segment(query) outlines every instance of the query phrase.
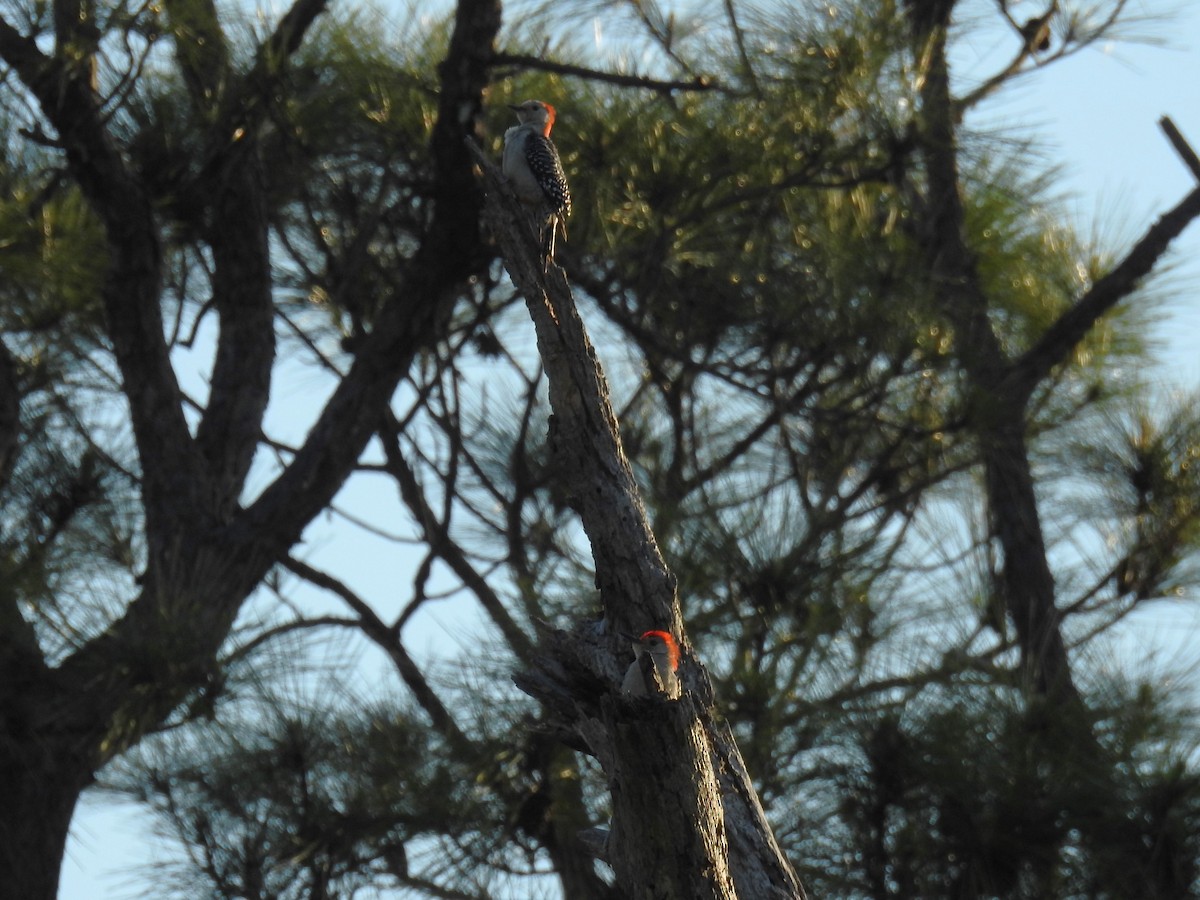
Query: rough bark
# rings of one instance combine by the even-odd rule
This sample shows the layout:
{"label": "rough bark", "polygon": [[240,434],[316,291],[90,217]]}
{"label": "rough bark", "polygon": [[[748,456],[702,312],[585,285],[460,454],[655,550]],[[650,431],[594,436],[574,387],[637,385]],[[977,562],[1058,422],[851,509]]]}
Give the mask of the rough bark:
{"label": "rough bark", "polygon": [[[775,841],[731,733],[714,718],[709,678],[689,645],[676,594],[676,581],[660,554],[623,449],[604,374],[561,269],[543,270],[538,242],[517,202],[492,163],[472,144],[489,191],[484,217],[500,244],[508,272],[527,302],[549,384],[551,448],[564,487],[589,537],[605,615],[602,624],[543,634],[543,656],[534,669],[517,674],[517,683],[542,703],[566,739],[596,756],[608,776],[613,798],[614,817],[606,854],[628,896],[636,898],[804,898],[803,888]],[[680,673],[686,691],[680,702],[651,698],[631,701],[617,693],[629,653],[622,635],[652,627],[670,629],[680,640],[685,656]]]}
{"label": "rough bark", "polygon": [[721,804],[709,743],[691,695],[674,702],[627,700],[613,695],[602,699],[605,730],[612,743],[612,770],[608,773],[614,819],[609,840],[609,859],[619,880],[631,896],[648,900],[711,900],[737,897],[729,865],[729,849],[723,817],[718,814]]}

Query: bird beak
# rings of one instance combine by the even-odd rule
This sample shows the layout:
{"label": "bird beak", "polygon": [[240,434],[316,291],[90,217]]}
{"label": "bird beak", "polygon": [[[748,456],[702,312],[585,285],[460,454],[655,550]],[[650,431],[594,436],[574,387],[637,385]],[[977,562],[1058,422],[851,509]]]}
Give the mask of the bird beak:
{"label": "bird beak", "polygon": [[507,107],[514,111],[520,111],[521,107],[518,105],[508,104]]}

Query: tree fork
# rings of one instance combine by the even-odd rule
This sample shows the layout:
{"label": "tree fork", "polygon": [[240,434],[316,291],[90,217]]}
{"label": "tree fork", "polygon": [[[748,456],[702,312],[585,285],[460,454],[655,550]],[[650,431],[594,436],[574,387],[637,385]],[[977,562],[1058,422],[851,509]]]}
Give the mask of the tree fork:
{"label": "tree fork", "polygon": [[964,211],[961,197],[954,104],[950,90],[946,40],[954,0],[908,0],[915,54],[923,70],[919,139],[928,174],[926,251],[945,316],[955,325],[957,356],[972,388],[970,415],[984,462],[987,496],[994,534],[1003,551],[1004,599],[1016,627],[1023,671],[1038,692],[1076,703],[1080,702],[1059,625],[1053,577],[1049,566],[1025,440],[1027,395],[1013,395],[1004,381],[1012,369],[988,319],[988,299],[980,282],[975,257],[965,238]]}
{"label": "tree fork", "polygon": [[[33,37],[21,33],[0,14],[0,54],[38,101],[42,116],[58,133],[71,175],[105,227],[110,264],[103,290],[107,331],[120,369],[140,461],[148,562],[140,592],[103,633],[89,638],[51,670],[27,622],[14,609],[15,626],[0,629],[0,674],[19,675],[0,680],[0,859],[6,863],[0,889],[4,896],[49,900],[55,896],[72,814],[81,791],[93,782],[97,769],[161,724],[191,693],[205,686],[216,654],[244,600],[343,484],[373,432],[397,384],[419,351],[434,341],[478,255],[478,193],[461,137],[475,128],[500,15],[497,0],[466,0],[458,5],[450,47],[442,64],[439,110],[431,142],[436,202],[428,230],[407,272],[412,303],[391,305],[294,459],[250,507],[215,516],[209,471],[228,474],[224,495],[231,499],[249,461],[265,380],[251,386],[207,440],[208,466],[190,435],[161,320],[162,255],[156,215],[136,171],[131,169],[91,90],[59,56],[46,56]],[[262,295],[266,268],[260,258],[254,290],[257,304],[240,345],[268,349],[269,298]],[[270,47],[294,48],[322,0],[297,0]],[[262,253],[263,218],[255,216],[250,252]],[[237,210],[227,197],[217,208],[228,216]],[[243,262],[231,256],[230,277]]]}

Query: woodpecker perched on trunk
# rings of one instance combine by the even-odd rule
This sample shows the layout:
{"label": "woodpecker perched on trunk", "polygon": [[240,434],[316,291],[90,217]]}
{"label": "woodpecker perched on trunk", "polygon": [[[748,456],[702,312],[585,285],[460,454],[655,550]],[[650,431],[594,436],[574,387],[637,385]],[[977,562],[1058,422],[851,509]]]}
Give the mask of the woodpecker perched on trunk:
{"label": "woodpecker perched on trunk", "polygon": [[626,671],[622,685],[622,691],[637,697],[657,696],[661,691],[649,686],[649,681],[656,680],[667,698],[676,699],[680,696],[680,684],[676,674],[680,656],[678,646],[672,635],[664,631],[653,630],[644,632],[633,644],[635,659]]}
{"label": "woodpecker perched on trunk", "polygon": [[571,214],[571,196],[558,153],[549,136],[556,116],[554,107],[538,100],[528,100],[521,104],[510,106],[516,113],[520,124],[505,131],[502,170],[511,183],[518,197],[529,209],[542,242],[544,265],[553,258],[556,232],[560,230],[565,241],[565,219]]}

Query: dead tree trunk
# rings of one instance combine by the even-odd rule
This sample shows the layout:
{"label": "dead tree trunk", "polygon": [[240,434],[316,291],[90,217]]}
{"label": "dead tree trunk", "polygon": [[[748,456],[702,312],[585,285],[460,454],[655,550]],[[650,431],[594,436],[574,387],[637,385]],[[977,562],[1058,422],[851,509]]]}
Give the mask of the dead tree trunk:
{"label": "dead tree trunk", "polygon": [[[676,581],[660,554],[623,449],[604,374],[561,269],[552,265],[544,273],[533,231],[495,167],[471,144],[489,190],[484,216],[500,244],[509,274],[527,301],[549,383],[551,448],[565,488],[589,538],[604,611],[601,624],[543,635],[543,659],[536,671],[519,673],[517,683],[542,703],[559,726],[598,758],[609,780],[615,813],[605,853],[628,896],[642,900],[714,898],[805,898],[804,890],[773,836],[731,733],[714,720],[710,680],[687,639],[676,592]],[[618,692],[622,674],[631,658],[624,635],[652,628],[672,631],[684,653],[680,673],[685,690],[681,700],[627,698]]]}

